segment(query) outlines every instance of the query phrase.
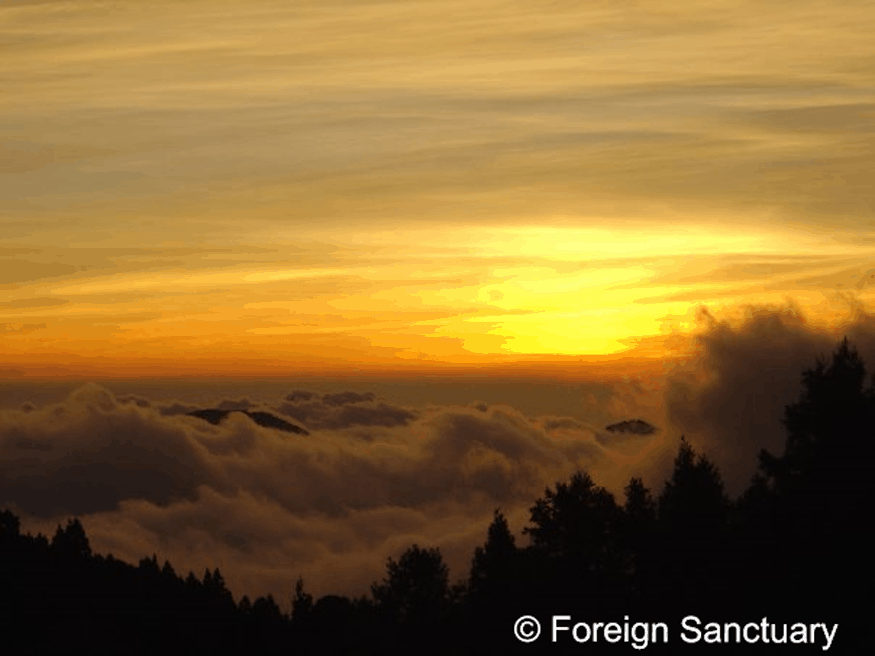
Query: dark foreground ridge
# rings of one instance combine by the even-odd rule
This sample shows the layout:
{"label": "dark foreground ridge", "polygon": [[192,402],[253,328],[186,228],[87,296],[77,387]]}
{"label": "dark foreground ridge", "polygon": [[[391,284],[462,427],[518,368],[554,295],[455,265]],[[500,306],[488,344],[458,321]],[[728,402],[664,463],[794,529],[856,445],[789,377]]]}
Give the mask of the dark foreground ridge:
{"label": "dark foreground ridge", "polygon": [[[499,509],[475,552],[466,578],[452,586],[440,549],[413,544],[398,559],[388,558],[384,578],[358,599],[329,595],[314,600],[300,578],[291,595],[292,615],[285,615],[271,596],[235,601],[218,569],[183,577],[153,555],[136,566],[92,552],[82,524],[74,518],[51,539],[20,533],[19,519],[9,511],[0,512],[0,617],[3,621],[4,653],[52,655],[73,651],[91,654],[381,654],[427,655],[538,654],[824,654],[855,656],[871,653],[871,585],[873,570],[869,531],[875,500],[875,388],[864,386],[866,368],[845,339],[828,367],[823,361],[804,373],[801,398],[784,409],[786,440],[783,455],[761,451],[759,470],[739,499],[727,498],[718,469],[681,437],[671,476],[657,493],[633,476],[620,501],[583,471],[549,489],[531,506],[526,545],[520,547]],[[537,637],[533,618],[542,626]]]}
{"label": "dark foreground ridge", "polygon": [[606,430],[612,432],[629,433],[643,435],[653,434],[657,430],[654,426],[643,420],[637,419],[632,420],[627,420],[607,426]]}
{"label": "dark foreground ridge", "polygon": [[308,431],[271,414],[263,411],[231,410],[224,410],[211,408],[193,411],[186,414],[190,416],[194,416],[207,421],[212,424],[217,425],[232,412],[240,412],[246,415],[256,423],[261,426],[274,429],[298,434],[309,435]]}

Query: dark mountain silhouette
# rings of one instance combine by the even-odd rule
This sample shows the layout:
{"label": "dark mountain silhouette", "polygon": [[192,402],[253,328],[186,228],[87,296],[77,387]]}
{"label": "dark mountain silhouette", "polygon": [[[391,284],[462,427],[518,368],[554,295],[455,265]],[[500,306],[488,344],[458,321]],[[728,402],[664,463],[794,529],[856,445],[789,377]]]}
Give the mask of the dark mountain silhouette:
{"label": "dark mountain silhouette", "polygon": [[211,408],[193,411],[186,414],[193,416],[207,421],[212,424],[217,425],[232,412],[240,412],[246,415],[260,426],[297,434],[309,435],[308,431],[271,414],[263,411],[233,410],[224,410]]}
{"label": "dark mountain silhouette", "polygon": [[654,433],[657,429],[646,421],[638,419],[627,420],[607,426],[605,429],[613,433],[628,433],[642,435],[648,435]]}

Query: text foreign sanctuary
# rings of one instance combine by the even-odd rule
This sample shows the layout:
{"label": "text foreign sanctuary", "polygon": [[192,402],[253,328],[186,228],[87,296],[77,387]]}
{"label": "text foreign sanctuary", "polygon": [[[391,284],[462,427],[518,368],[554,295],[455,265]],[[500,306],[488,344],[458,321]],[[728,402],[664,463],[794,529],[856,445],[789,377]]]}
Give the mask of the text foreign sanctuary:
{"label": "text foreign sanctuary", "polygon": [[[771,623],[766,616],[755,622],[704,622],[694,615],[688,615],[680,622],[680,640],[686,644],[773,644],[777,645],[790,644],[820,645],[823,651],[829,650],[836,637],[838,624],[814,623]],[[553,615],[551,621],[550,637],[552,642],[569,641],[580,643],[625,643],[640,651],[652,644],[664,644],[669,642],[670,633],[668,625],[662,622],[630,622],[626,615],[623,622],[572,622],[571,615]]]}

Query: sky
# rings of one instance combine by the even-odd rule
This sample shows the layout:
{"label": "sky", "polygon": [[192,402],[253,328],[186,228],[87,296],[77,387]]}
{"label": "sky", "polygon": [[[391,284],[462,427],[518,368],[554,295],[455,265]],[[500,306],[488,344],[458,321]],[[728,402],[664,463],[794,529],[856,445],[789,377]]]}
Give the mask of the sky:
{"label": "sky", "polygon": [[[38,527],[78,512],[101,546],[132,557],[155,548],[193,566],[208,554],[224,554],[236,590],[287,585],[306,564],[317,591],[359,589],[407,539],[440,543],[459,572],[497,503],[507,507],[518,531],[539,489],[579,466],[589,467],[617,494],[634,471],[658,484],[681,431],[715,456],[735,492],[747,481],[760,445],[780,446],[780,409],[798,393],[799,373],[847,333],[870,353],[875,265],[875,47],[873,2],[525,2],[503,1],[135,2],[0,0],[0,454],[27,484],[5,483],[0,492]],[[216,428],[175,411],[224,403],[257,406],[297,420],[311,432],[309,441],[256,427],[240,413]],[[607,422],[642,416],[660,429],[651,437],[622,438],[603,432]],[[111,472],[146,453],[158,454],[129,485]],[[67,483],[87,470],[99,484],[79,498]],[[324,399],[346,391],[362,397],[336,406]],[[123,449],[111,436],[123,427],[135,436]],[[38,500],[26,490],[45,480]]]}

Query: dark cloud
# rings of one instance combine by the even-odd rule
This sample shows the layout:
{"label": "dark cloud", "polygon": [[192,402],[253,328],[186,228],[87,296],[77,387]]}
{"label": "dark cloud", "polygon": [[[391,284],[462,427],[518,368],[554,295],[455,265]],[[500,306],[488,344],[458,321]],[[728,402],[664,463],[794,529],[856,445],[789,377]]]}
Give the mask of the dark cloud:
{"label": "dark cloud", "polygon": [[875,363],[875,323],[872,316],[858,311],[855,317],[835,331],[828,331],[811,325],[797,308],[790,305],[784,308],[750,306],[741,325],[734,326],[728,321],[718,321],[705,310],[700,315],[706,326],[697,339],[703,351],[693,367],[673,374],[669,377],[665,395],[667,422],[675,432],[686,434],[690,440],[708,453],[720,468],[732,493],[739,493],[748,482],[757,464],[757,454],[762,447],[780,454],[786,436],[781,423],[785,406],[799,399],[802,372],[813,367],[817,357],[828,360],[844,334],[855,345],[871,371]]}
{"label": "dark cloud", "polygon": [[655,433],[657,429],[646,421],[637,419],[626,420],[607,426],[605,429],[613,433],[625,434],[648,435]]}

